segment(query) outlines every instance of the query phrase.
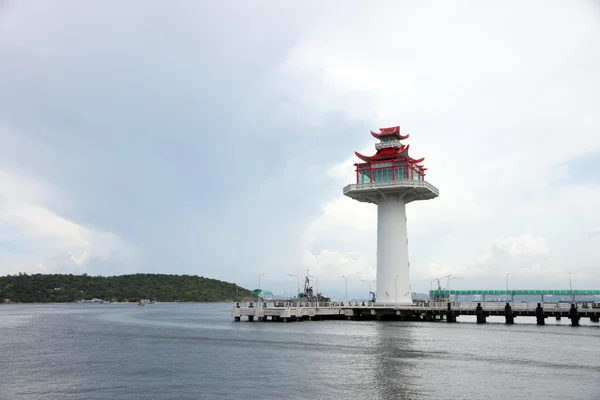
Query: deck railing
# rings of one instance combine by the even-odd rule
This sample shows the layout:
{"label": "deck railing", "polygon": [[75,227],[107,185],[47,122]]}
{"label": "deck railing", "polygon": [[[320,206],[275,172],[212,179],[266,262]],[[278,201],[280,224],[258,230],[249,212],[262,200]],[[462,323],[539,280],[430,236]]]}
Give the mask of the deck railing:
{"label": "deck railing", "polygon": [[409,180],[391,180],[389,181],[370,182],[366,183],[350,184],[343,188],[343,193],[345,194],[352,190],[361,190],[374,189],[386,187],[423,187],[428,189],[435,194],[439,196],[439,190],[434,186],[427,181]]}

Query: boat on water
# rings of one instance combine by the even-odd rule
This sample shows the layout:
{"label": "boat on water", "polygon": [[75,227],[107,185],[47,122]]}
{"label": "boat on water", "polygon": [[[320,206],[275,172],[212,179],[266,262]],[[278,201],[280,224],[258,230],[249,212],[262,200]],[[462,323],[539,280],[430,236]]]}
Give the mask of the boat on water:
{"label": "boat on water", "polygon": [[304,283],[303,291],[299,292],[297,296],[289,299],[288,301],[293,302],[330,302],[331,298],[320,293],[315,293],[309,279],[310,275],[308,269],[307,271]]}

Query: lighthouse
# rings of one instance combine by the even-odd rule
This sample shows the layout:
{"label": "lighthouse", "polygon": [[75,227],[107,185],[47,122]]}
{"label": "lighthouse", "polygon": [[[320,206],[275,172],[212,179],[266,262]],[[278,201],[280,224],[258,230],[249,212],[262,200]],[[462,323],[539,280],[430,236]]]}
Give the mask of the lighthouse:
{"label": "lighthouse", "polygon": [[406,205],[412,201],[433,199],[439,195],[438,189],[425,180],[427,168],[422,165],[424,158],[416,159],[409,156],[409,145],[401,142],[409,138],[409,134],[401,135],[399,126],[387,128],[381,128],[379,133],[371,131],[371,135],[380,141],[375,144],[376,153],[372,156],[367,156],[354,152],[363,162],[355,164],[356,170],[356,182],[348,185],[343,189],[343,194],[358,201],[376,204],[378,209],[377,226],[377,260],[376,305],[412,305],[410,279],[410,266],[408,252]]}

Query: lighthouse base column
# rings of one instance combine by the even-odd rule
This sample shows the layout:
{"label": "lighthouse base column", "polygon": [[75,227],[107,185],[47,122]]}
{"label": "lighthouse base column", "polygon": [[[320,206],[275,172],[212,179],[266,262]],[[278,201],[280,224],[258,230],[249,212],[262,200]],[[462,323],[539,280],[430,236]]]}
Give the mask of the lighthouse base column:
{"label": "lighthouse base column", "polygon": [[392,307],[396,305],[405,306],[412,304],[408,256],[408,247],[406,217],[406,209],[403,192],[387,194],[381,197],[378,203],[377,259],[377,278],[376,305]]}

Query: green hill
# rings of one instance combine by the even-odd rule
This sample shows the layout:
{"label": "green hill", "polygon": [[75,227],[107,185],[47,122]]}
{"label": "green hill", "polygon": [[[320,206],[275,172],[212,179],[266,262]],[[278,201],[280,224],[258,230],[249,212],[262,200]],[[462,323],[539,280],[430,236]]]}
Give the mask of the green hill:
{"label": "green hill", "polygon": [[51,275],[39,274],[32,275],[20,274],[0,277],[0,299],[9,299],[14,302],[72,302],[79,299],[89,299],[96,298],[108,301],[138,301],[142,299],[148,299],[166,302],[171,301],[196,302],[213,302],[232,301],[250,296],[251,291],[231,283],[197,276],[183,275],[149,274],[137,274],[106,277],[99,276],[55,274]]}

